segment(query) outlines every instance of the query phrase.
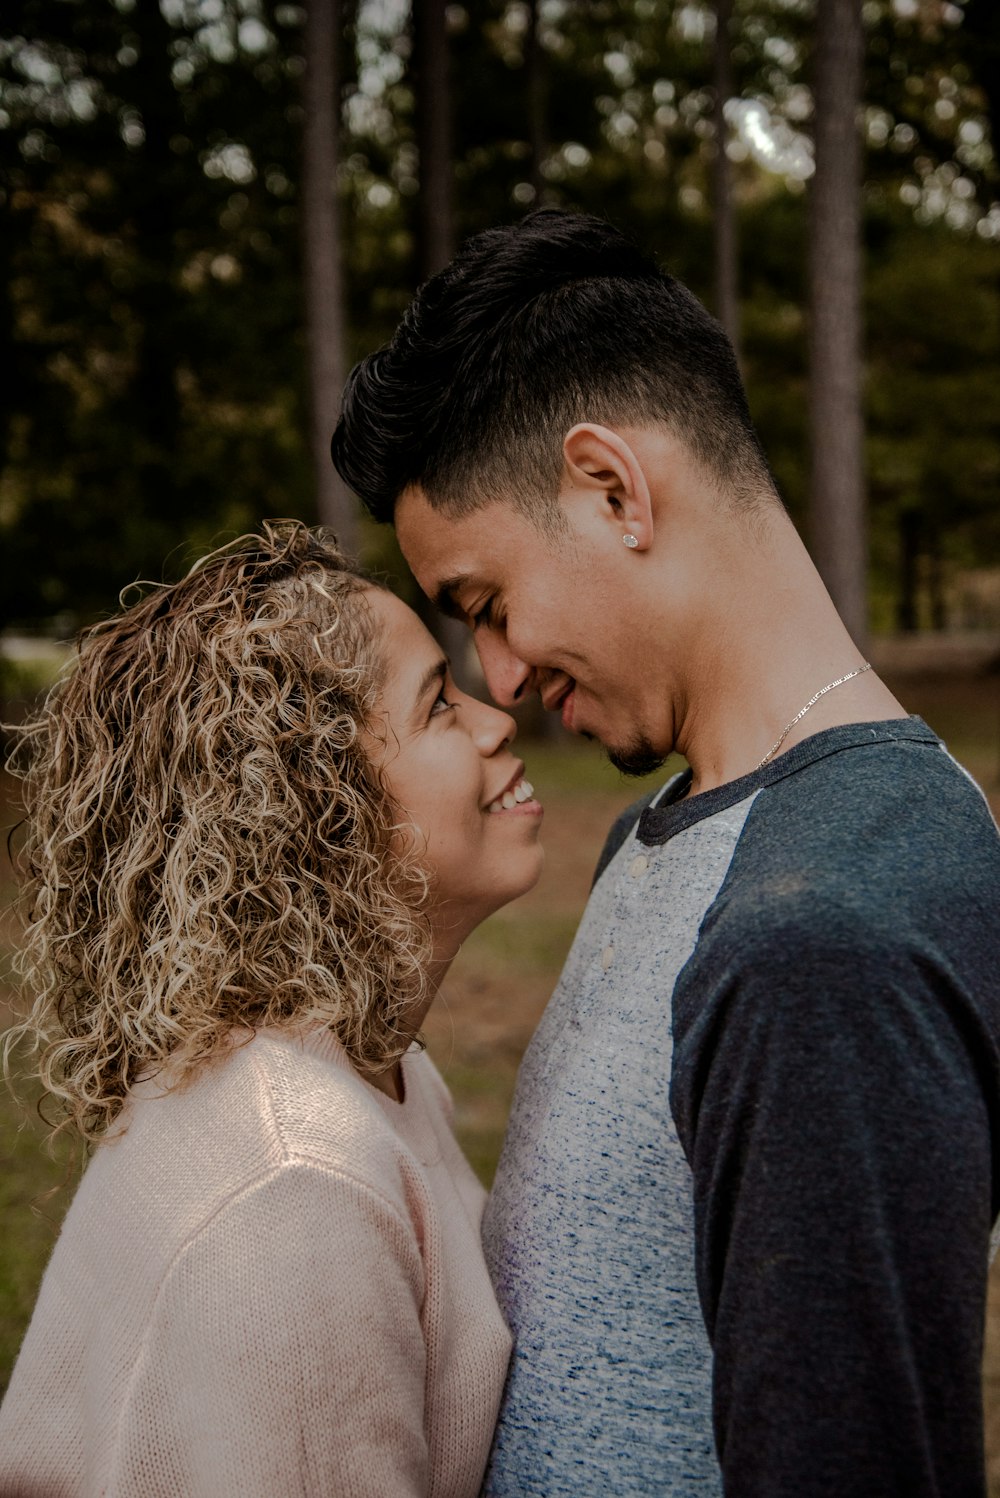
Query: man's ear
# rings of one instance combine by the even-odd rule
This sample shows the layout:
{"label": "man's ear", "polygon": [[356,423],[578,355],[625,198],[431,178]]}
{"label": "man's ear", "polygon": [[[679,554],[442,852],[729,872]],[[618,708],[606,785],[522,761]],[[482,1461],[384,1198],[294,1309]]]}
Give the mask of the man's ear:
{"label": "man's ear", "polygon": [[652,502],[644,469],[634,450],[622,436],[609,428],[593,423],[579,423],[568,431],[562,444],[568,486],[591,496],[600,506],[600,515],[623,541],[631,550],[647,550],[653,540]]}

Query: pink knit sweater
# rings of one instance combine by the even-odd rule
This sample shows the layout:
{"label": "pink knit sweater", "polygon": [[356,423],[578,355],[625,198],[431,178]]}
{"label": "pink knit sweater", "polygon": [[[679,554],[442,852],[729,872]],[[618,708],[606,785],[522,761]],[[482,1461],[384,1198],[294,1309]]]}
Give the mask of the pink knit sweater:
{"label": "pink knit sweater", "polygon": [[201,1071],[185,1089],[166,1094],[154,1082],[138,1088],[123,1137],[99,1146],[66,1217],[0,1416],[0,1493],[6,1498],[279,1498],[287,1493],[340,1498],[468,1498],[479,1492],[511,1347],[480,1253],[479,1227],[484,1197],[451,1132],[447,1092],[429,1057],[414,1052],[403,1059],[405,1102],[397,1104],[364,1082],[326,1032],[303,1040],[268,1031]]}

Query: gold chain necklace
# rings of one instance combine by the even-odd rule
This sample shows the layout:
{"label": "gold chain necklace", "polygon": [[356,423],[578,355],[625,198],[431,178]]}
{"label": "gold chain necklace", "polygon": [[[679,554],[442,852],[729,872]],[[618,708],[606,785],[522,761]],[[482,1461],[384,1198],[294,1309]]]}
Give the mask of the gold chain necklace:
{"label": "gold chain necklace", "polygon": [[757,770],[763,768],[773,757],[793,728],[824,695],[854,678],[859,676],[872,669],[871,663],[866,661],[859,667],[829,683],[817,692],[791,720],[758,764]]}

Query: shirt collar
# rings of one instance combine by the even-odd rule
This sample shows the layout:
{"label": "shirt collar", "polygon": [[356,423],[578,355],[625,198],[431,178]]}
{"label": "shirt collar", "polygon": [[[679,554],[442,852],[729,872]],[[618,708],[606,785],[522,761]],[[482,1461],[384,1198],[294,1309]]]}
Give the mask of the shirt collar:
{"label": "shirt collar", "polygon": [[669,783],[663,796],[642,812],[636,829],[639,840],[648,845],[661,844],[687,827],[715,814],[831,755],[861,747],[907,741],[938,745],[942,741],[918,716],[838,725],[809,736],[762,768],[688,799],[692,773],[689,769]]}

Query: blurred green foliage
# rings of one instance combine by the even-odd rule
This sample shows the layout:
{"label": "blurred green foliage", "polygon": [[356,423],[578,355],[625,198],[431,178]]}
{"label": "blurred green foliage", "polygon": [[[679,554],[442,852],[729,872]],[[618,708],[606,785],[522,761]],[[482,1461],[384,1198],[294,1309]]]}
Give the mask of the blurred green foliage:
{"label": "blurred green foliage", "polygon": [[43,696],[54,683],[58,675],[60,662],[52,657],[33,657],[22,660],[11,659],[4,655],[0,655],[0,702],[30,703]]}
{"label": "blurred green foliage", "polygon": [[[303,8],[268,0],[5,0],[0,48],[0,627],[66,614],[70,624],[112,608],[120,586],[139,576],[175,575],[194,552],[267,516],[314,514],[306,438],[305,341],[299,242]],[[868,417],[875,585],[889,623],[914,575],[902,564],[915,550],[956,566],[1000,562],[998,507],[1000,228],[994,148],[1000,8],[986,0],[926,6],[911,0],[869,0],[867,93]],[[519,215],[538,200],[604,213],[635,234],[711,302],[711,0],[471,0],[450,7],[457,223],[461,235]],[[342,197],[351,358],[388,336],[414,287],[418,175],[406,0],[344,2]],[[804,275],[806,220],[803,176],[734,123],[730,142],[740,223],[744,361],[753,410],[793,515],[804,517],[806,480]],[[732,56],[738,97],[759,106],[772,142],[796,153],[809,133],[811,0],[736,0]],[[544,140],[528,126],[526,36],[534,13],[543,75]],[[365,533],[376,565],[399,570],[390,539]]]}

